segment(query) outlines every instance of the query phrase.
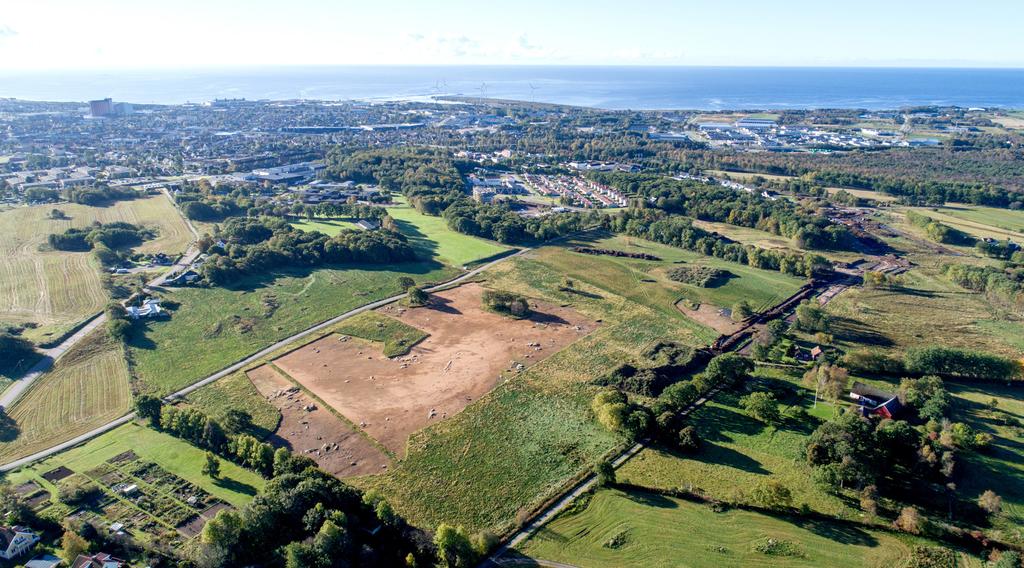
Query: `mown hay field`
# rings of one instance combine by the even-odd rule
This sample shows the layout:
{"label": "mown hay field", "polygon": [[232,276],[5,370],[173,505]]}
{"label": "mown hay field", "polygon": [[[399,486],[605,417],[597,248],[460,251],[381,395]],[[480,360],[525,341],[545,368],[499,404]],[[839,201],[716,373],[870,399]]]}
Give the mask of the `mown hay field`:
{"label": "mown hay field", "polygon": [[[154,196],[141,199],[118,202],[107,207],[92,207],[70,203],[15,208],[0,212],[0,321],[18,324],[34,324],[39,326],[25,330],[25,338],[42,343],[55,341],[85,318],[99,311],[108,299],[101,283],[100,268],[89,253],[46,250],[46,239],[49,234],[62,232],[73,227],[85,227],[97,221],[102,223],[123,221],[156,229],[158,236],[134,249],[141,252],[163,252],[174,254],[184,252],[192,238],[191,232],[175,208],[165,196]],[[69,219],[50,219],[50,212],[55,209],[62,211]]]}
{"label": "mown hay field", "polygon": [[[579,511],[561,515],[521,546],[518,552],[534,558],[594,568],[615,567],[658,567],[681,566],[716,568],[726,566],[820,567],[881,567],[899,565],[910,553],[910,547],[919,540],[884,532],[868,530],[848,524],[819,521],[799,521],[743,510],[713,511],[710,507],[643,491],[599,490]],[[774,539],[781,553],[765,553],[768,539]]]}
{"label": "mown hay field", "polygon": [[9,410],[8,414],[16,425],[17,433],[13,439],[0,442],[0,462],[7,462],[36,452],[100,426],[129,412],[132,404],[128,372],[123,347],[109,338],[105,330],[99,328],[56,361],[53,368],[35,382],[32,386]]}

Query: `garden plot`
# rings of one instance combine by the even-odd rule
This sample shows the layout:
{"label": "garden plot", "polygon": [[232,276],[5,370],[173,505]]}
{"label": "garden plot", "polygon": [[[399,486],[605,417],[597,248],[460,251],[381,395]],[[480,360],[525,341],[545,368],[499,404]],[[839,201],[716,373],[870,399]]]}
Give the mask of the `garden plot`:
{"label": "garden plot", "polygon": [[391,304],[379,311],[430,335],[404,355],[390,359],[383,356],[380,343],[369,342],[346,336],[332,335],[306,345],[276,360],[274,364],[398,456],[404,455],[407,438],[415,431],[453,415],[489,392],[505,377],[544,359],[593,330],[597,325],[572,309],[541,302],[532,303],[533,314],[529,319],[513,320],[485,310],[482,305],[483,288],[478,284],[466,285],[434,294],[429,307],[406,309]]}

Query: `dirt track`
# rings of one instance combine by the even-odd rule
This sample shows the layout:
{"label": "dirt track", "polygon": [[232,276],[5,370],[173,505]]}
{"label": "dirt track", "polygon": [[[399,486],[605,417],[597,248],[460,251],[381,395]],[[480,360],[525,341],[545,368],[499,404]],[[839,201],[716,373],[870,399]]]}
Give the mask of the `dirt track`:
{"label": "dirt track", "polygon": [[535,313],[532,319],[517,321],[483,310],[481,303],[482,287],[476,283],[434,294],[431,307],[404,309],[391,305],[379,311],[431,334],[405,356],[393,359],[383,357],[379,345],[352,338],[329,336],[309,344],[275,361],[278,366],[398,456],[404,456],[409,434],[456,413],[494,388],[504,375],[512,375],[520,364],[525,367],[542,360],[595,328],[595,324],[571,309],[538,302],[533,306]]}

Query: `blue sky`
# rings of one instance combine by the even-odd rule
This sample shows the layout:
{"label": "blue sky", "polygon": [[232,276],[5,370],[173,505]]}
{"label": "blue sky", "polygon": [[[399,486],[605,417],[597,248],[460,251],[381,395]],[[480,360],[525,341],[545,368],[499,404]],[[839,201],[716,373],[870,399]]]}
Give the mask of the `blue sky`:
{"label": "blue sky", "polygon": [[626,1],[590,0],[372,0],[0,0],[0,69],[60,69],[325,64],[549,64],[695,65],[984,66],[1024,67],[1024,0],[861,0],[848,2],[796,0],[638,0]]}

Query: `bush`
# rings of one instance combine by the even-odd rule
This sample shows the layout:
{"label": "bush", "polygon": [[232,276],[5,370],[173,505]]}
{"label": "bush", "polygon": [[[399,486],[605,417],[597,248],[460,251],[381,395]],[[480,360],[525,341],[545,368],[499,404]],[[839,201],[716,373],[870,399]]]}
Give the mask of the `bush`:
{"label": "bush", "polygon": [[603,460],[595,466],[595,473],[597,476],[598,485],[602,487],[610,486],[616,484],[616,472],[612,463],[608,460]]}
{"label": "bush", "polygon": [[695,453],[700,449],[701,443],[698,433],[695,427],[691,425],[688,425],[679,430],[677,445],[680,450],[687,453]]}
{"label": "bush", "polygon": [[527,299],[522,296],[508,292],[491,290],[485,290],[482,297],[482,300],[486,308],[499,313],[517,319],[525,319],[531,315],[531,310]]}
{"label": "bush", "polygon": [[727,270],[705,266],[678,266],[668,270],[666,274],[671,280],[703,288],[715,287],[722,284],[734,275]]}

